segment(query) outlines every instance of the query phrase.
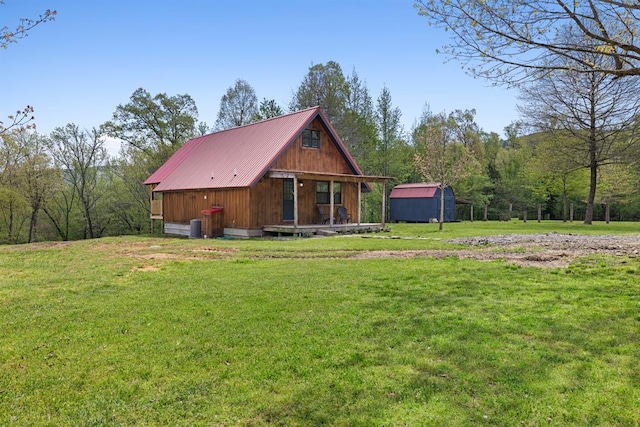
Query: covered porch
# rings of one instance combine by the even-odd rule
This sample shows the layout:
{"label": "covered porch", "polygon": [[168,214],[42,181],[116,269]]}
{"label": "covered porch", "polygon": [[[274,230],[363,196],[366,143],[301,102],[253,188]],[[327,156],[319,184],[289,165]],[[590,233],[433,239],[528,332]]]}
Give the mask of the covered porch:
{"label": "covered porch", "polygon": [[[263,225],[263,231],[273,233],[301,234],[336,233],[374,231],[382,230],[385,225],[387,203],[386,198],[386,182],[390,177],[314,172],[304,171],[279,170],[275,169],[269,172],[269,178],[278,179],[289,182],[289,187],[285,186],[285,197],[290,197],[290,213],[280,224],[267,224]],[[371,190],[370,183],[382,184],[381,223],[363,223],[362,203],[363,191]],[[307,186],[309,182],[313,185],[324,184],[326,193],[314,190],[312,199]],[[309,215],[309,210],[320,212],[312,221]],[[345,206],[349,206],[347,220],[338,214],[345,214]],[[344,188],[348,183],[350,189],[347,196]]]}

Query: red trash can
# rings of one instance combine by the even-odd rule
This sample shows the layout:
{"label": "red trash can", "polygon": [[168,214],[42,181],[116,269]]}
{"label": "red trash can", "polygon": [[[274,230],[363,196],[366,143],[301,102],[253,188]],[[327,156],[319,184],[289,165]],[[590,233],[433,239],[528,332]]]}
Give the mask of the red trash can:
{"label": "red trash can", "polygon": [[223,236],[224,231],[223,218],[223,207],[213,206],[215,207],[208,208],[201,211],[202,217],[202,233],[204,238],[208,238],[219,237]]}

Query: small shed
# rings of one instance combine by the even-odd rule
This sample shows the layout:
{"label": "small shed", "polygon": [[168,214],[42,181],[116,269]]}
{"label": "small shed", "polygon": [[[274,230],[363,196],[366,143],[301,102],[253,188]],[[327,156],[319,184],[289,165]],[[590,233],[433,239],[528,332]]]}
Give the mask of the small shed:
{"label": "small shed", "polygon": [[[400,221],[413,222],[429,222],[434,219],[439,220],[440,216],[440,197],[441,191],[439,183],[411,183],[409,184],[400,184],[393,189],[390,195],[390,220],[396,222]],[[446,186],[444,190],[444,222],[451,222],[455,221],[455,197],[451,186]]]}

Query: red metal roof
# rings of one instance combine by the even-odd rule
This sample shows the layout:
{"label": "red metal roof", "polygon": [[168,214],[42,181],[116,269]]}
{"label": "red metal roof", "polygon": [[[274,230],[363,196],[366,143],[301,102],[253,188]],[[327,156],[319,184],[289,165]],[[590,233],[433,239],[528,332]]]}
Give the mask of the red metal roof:
{"label": "red metal roof", "polygon": [[427,198],[434,197],[440,185],[439,183],[412,183],[408,184],[402,184],[398,185],[394,188],[390,194],[390,198]]}
{"label": "red metal roof", "polygon": [[233,128],[191,139],[146,180],[145,184],[157,184],[153,191],[164,191],[194,189],[250,187],[257,183],[299,135],[319,115],[333,136],[337,146],[353,169],[355,175],[363,175],[319,107],[308,109],[240,127]]}

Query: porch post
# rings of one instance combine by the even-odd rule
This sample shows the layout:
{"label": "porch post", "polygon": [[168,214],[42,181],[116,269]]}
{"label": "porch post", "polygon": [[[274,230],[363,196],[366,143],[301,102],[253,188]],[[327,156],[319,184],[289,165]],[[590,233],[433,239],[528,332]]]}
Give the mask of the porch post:
{"label": "porch post", "polygon": [[298,226],[298,182],[297,177],[295,174],[293,177],[293,186],[294,208],[294,227],[297,228]]}
{"label": "porch post", "polygon": [[382,187],[382,213],[381,224],[384,226],[386,222],[386,180],[383,180]]}
{"label": "porch post", "polygon": [[330,181],[330,225],[334,227],[334,183],[333,179],[331,180]]}
{"label": "porch post", "polygon": [[356,182],[357,188],[357,224],[360,225],[361,221],[361,182],[357,181],[359,182]]}
{"label": "porch post", "polygon": [[153,236],[155,227],[154,228],[155,223],[155,219],[153,217],[153,206],[152,208],[153,202],[153,190],[155,186],[153,183],[150,187],[150,193],[149,197],[150,205],[150,228],[151,236],[152,234]]}

